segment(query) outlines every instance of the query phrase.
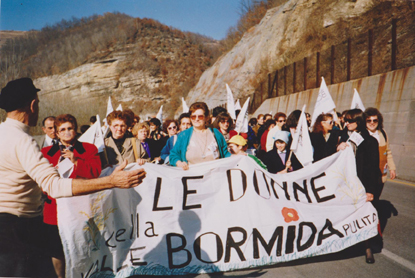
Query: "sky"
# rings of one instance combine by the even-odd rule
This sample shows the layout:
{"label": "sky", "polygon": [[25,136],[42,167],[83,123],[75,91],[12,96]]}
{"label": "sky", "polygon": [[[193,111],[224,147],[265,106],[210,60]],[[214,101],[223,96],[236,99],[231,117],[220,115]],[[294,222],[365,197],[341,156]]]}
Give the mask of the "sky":
{"label": "sky", "polygon": [[183,31],[189,31],[201,34],[219,40],[224,38],[229,27],[235,26],[239,18],[239,14],[240,0],[0,0],[1,5],[0,12],[0,30],[5,30],[26,31],[34,29],[39,30],[47,25],[52,25],[64,19],[78,18],[90,16],[94,14],[101,15],[107,12],[120,12],[135,17],[156,19],[163,24],[177,28]]}

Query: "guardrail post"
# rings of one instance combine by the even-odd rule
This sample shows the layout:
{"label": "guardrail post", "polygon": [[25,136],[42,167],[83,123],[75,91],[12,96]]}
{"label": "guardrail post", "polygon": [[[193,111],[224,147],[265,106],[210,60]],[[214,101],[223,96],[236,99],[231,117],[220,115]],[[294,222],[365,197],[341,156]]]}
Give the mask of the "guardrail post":
{"label": "guardrail post", "polygon": [[316,59],[316,88],[320,87],[320,52],[317,52]]}
{"label": "guardrail post", "polygon": [[368,48],[368,76],[371,76],[372,74],[372,68],[373,50],[373,46],[374,40],[373,29],[370,29],[368,33],[368,41],[369,39]]}
{"label": "guardrail post", "polygon": [[297,92],[296,91],[296,62],[294,62],[293,65],[293,93]]}
{"label": "guardrail post", "polygon": [[348,38],[347,43],[347,50],[348,48],[347,53],[347,81],[351,80],[351,38]]}
{"label": "guardrail post", "polygon": [[335,47],[333,44],[331,47],[331,83],[329,84],[334,84],[334,68],[335,52]]}
{"label": "guardrail post", "polygon": [[392,70],[396,70],[397,68],[396,60],[397,42],[397,19],[392,19],[392,47],[391,52],[392,50],[391,56],[392,60],[392,64],[391,66]]}
{"label": "guardrail post", "polygon": [[307,59],[305,56],[304,61],[304,90],[307,90]]}

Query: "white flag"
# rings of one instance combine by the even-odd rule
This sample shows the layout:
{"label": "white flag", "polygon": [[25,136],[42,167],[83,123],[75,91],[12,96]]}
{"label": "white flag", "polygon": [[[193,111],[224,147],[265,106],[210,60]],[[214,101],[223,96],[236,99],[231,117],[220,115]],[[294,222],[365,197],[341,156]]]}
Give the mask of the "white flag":
{"label": "white flag", "polygon": [[123,111],[122,106],[120,103],[116,110],[117,111]]}
{"label": "white flag", "polygon": [[240,103],[239,99],[238,99],[235,104],[234,107],[236,112],[236,110],[241,110],[242,109]]}
{"label": "white flag", "polygon": [[243,133],[248,133],[248,107],[250,98],[248,96],[248,98],[241,109],[236,121],[235,130],[236,132],[237,130],[238,134]]}
{"label": "white flag", "polygon": [[311,127],[313,126],[318,116],[323,113],[332,113],[335,121],[337,118],[337,114],[333,110],[337,107],[336,106],[331,96],[327,86],[323,77],[322,78],[322,82],[320,87],[319,92],[312,116]]}
{"label": "white flag", "polygon": [[163,119],[162,112],[163,105],[162,104],[156,116],[156,118],[160,120],[161,123],[163,123]]}
{"label": "white flag", "polygon": [[307,120],[306,121],[305,109],[306,105],[304,105],[302,111],[301,115],[298,122],[296,130],[293,136],[293,140],[291,145],[291,149],[294,153],[302,165],[305,166],[313,162],[313,150],[309,134]]}
{"label": "white flag", "polygon": [[99,114],[98,116],[97,114],[97,121],[80,137],[79,137],[78,141],[93,144],[97,147],[99,153],[100,152],[104,151],[105,146],[104,142],[104,138],[101,127]]}
{"label": "white flag", "polygon": [[186,103],[183,97],[182,96],[182,101],[183,113],[188,113],[189,112],[189,108]]}
{"label": "white flag", "polygon": [[112,112],[114,111],[111,100],[111,97],[109,97],[107,105],[106,117],[107,116]]}
{"label": "white flag", "polygon": [[228,84],[226,84],[227,94],[227,109],[229,114],[234,121],[236,118],[235,109],[234,102],[235,104],[232,92]]}
{"label": "white flag", "polygon": [[354,90],[354,93],[351,105],[351,109],[359,109],[363,111],[365,111],[365,108],[358,92],[355,88]]}

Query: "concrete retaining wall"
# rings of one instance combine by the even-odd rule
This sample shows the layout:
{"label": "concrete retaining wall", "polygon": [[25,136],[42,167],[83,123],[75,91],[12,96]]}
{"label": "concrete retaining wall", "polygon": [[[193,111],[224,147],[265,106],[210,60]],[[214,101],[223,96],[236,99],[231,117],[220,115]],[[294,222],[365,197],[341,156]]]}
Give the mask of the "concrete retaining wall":
{"label": "concrete retaining wall", "polygon": [[[366,108],[371,107],[375,107],[380,110],[384,118],[384,127],[388,135],[395,163],[397,167],[397,177],[404,180],[415,181],[415,66],[382,74],[328,86],[330,92],[339,112],[350,108],[353,94],[353,88],[357,89]],[[301,109],[305,103],[307,106],[306,110],[312,114],[319,90],[318,88],[284,96],[268,99],[255,111],[254,116],[261,113],[278,112],[283,112],[287,114],[296,109]]]}

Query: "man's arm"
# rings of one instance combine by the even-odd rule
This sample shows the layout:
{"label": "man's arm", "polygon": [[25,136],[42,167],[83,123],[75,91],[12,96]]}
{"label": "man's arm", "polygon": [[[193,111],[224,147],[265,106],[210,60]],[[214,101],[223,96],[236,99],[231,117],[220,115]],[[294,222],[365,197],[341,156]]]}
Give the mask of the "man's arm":
{"label": "man's arm", "polygon": [[72,179],[72,193],[74,196],[91,194],[102,190],[114,188],[131,188],[137,186],[141,184],[146,175],[145,169],[140,169],[128,171],[122,171],[128,164],[126,159],[121,165],[117,167],[111,175],[105,177],[93,179]]}

